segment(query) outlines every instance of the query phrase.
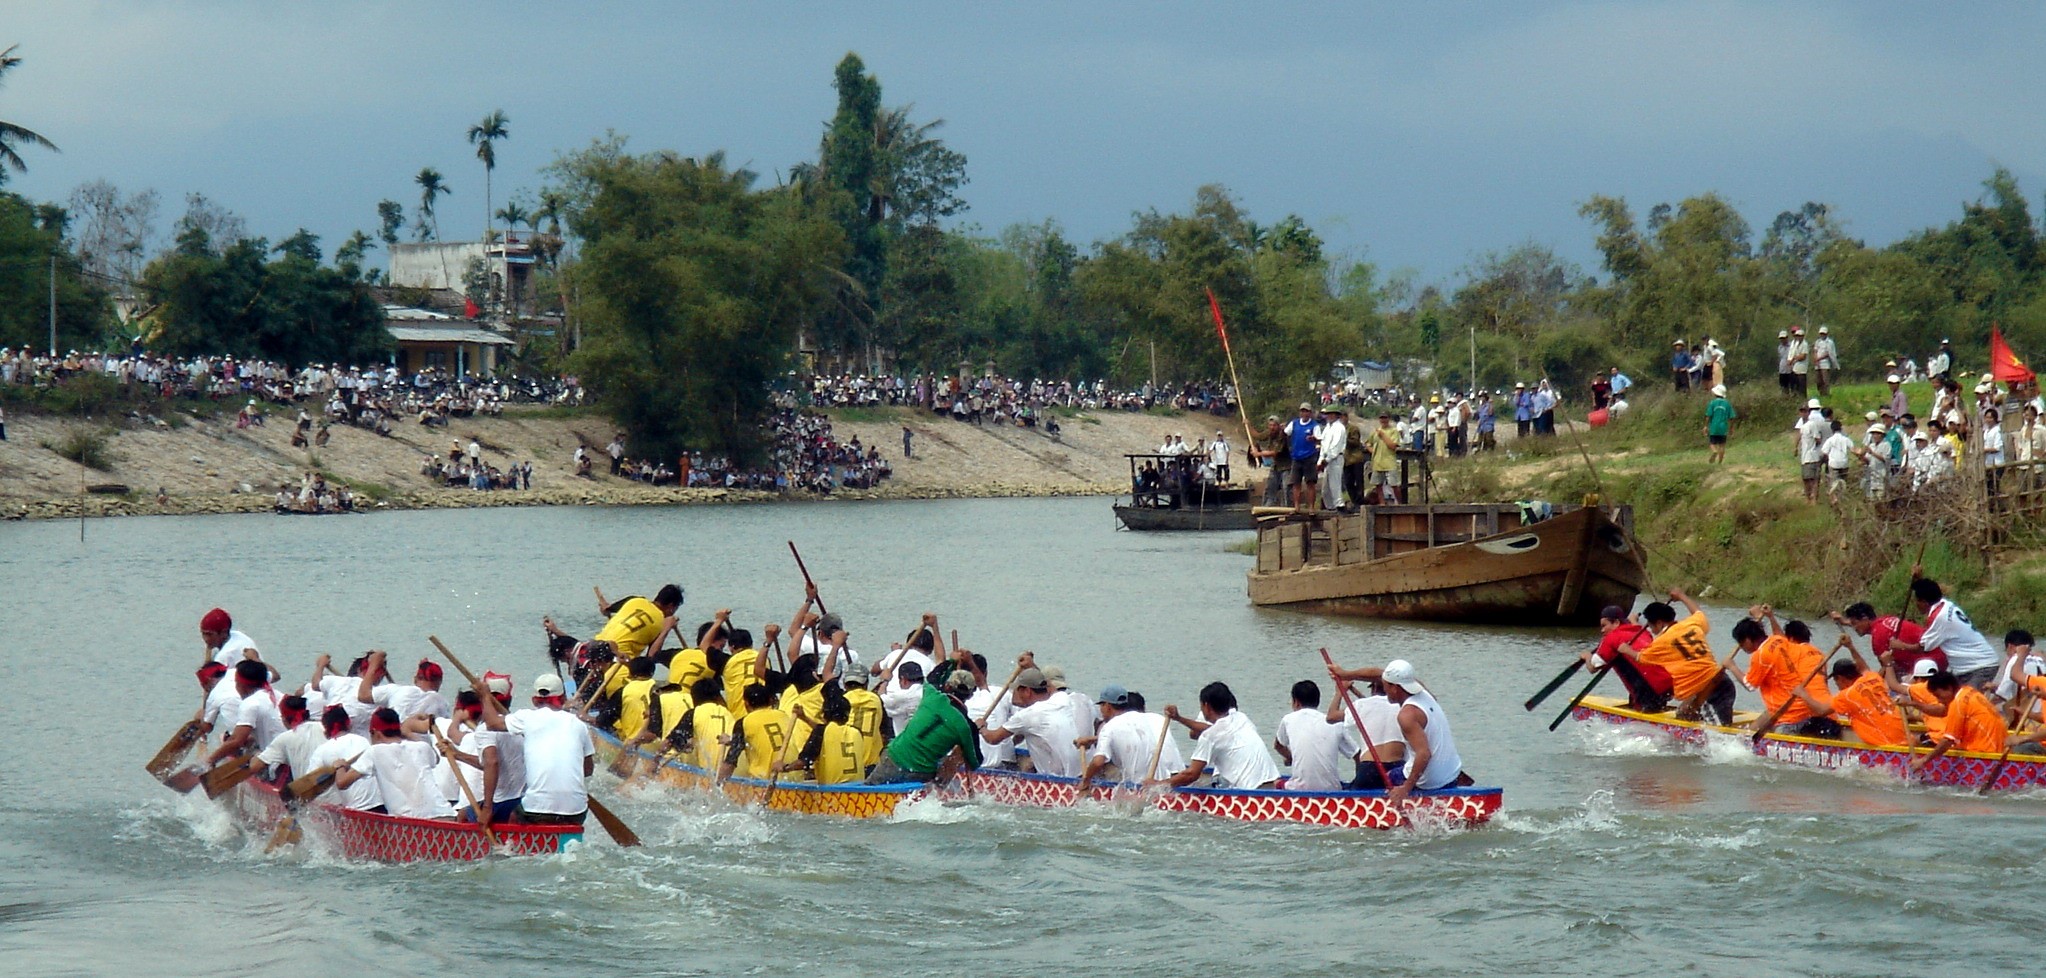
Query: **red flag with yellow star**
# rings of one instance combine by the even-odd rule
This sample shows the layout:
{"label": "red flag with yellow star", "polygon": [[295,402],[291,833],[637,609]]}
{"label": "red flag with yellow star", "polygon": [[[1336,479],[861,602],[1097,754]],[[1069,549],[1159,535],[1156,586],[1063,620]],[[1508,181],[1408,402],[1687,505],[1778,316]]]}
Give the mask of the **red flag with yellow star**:
{"label": "red flag with yellow star", "polygon": [[1995,380],[2006,383],[2031,383],[2035,378],[2035,374],[2012,350],[2003,338],[1999,327],[1993,326],[1990,342],[1991,373]]}

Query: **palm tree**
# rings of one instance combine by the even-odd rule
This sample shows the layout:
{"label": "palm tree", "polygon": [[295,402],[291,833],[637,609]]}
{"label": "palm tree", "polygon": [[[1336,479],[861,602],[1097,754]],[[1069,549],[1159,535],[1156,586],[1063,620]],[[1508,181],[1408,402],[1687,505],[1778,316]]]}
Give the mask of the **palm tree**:
{"label": "palm tree", "polygon": [[[25,172],[26,166],[12,144],[17,143],[42,147],[54,151],[58,149],[50,140],[27,128],[13,123],[0,120],[0,185],[4,185],[9,167],[18,172]],[[14,45],[0,51],[0,81],[9,71],[23,60],[13,53],[19,45]]]}
{"label": "palm tree", "polygon": [[520,224],[528,223],[532,216],[522,204],[515,200],[507,203],[505,207],[498,209],[495,215],[498,220],[507,224],[507,235]]}
{"label": "palm tree", "polygon": [[467,140],[476,147],[476,157],[484,163],[486,171],[486,244],[491,238],[491,177],[495,164],[494,141],[508,138],[508,118],[501,108],[488,113],[478,124],[470,126],[467,132]]}
{"label": "palm tree", "polygon": [[439,195],[451,194],[451,188],[444,183],[442,176],[435,168],[429,166],[423,168],[414,178],[415,182],[421,189],[421,200],[418,211],[418,217],[421,239],[426,240],[430,228],[433,239],[438,239],[437,219],[435,215],[435,201]]}

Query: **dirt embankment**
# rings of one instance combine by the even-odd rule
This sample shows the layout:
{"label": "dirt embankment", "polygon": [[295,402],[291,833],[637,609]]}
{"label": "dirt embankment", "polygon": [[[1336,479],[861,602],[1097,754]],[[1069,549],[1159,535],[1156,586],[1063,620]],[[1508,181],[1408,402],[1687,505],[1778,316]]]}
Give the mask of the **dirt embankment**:
{"label": "dirt embankment", "polygon": [[[607,505],[769,500],[774,494],[706,489],[654,488],[603,474],[602,449],[615,430],[601,417],[506,416],[457,420],[447,429],[405,423],[390,437],[337,425],[327,445],[309,450],[290,447],[292,414],[273,414],[268,425],[237,429],[230,414],[215,418],[165,413],[154,419],[88,420],[10,412],[0,450],[0,514],[13,519],[96,515],[268,511],[280,482],[296,486],[305,472],[315,470],[352,487],[373,506],[408,508],[515,505]],[[1122,453],[1152,451],[1172,432],[1194,441],[1228,429],[1241,467],[1241,423],[1210,416],[1101,412],[1059,419],[1064,431],[1055,439],[1039,428],[965,424],[922,412],[890,409],[854,412],[854,419],[834,421],[836,436],[878,446],[894,467],[894,476],[874,491],[840,493],[836,498],[933,498],[1113,494],[1126,490],[1127,468]],[[425,455],[447,455],[456,438],[465,446],[473,437],[493,465],[533,462],[532,490],[486,491],[440,488],[419,473]],[[104,433],[105,470],[87,469],[52,449],[79,431]],[[595,479],[575,477],[571,456],[579,442],[600,459]],[[127,494],[81,493],[81,485],[125,484]],[[903,457],[902,428],[911,429],[914,455]]]}

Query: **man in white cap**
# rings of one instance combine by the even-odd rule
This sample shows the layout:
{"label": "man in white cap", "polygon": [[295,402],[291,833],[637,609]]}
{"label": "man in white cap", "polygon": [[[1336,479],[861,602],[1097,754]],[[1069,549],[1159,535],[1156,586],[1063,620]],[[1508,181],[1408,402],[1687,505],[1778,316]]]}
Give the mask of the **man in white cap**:
{"label": "man in white cap", "polygon": [[1726,389],[1722,384],[1711,387],[1712,400],[1708,403],[1705,429],[1711,453],[1710,463],[1723,463],[1733,421],[1739,416],[1728,399]]}
{"label": "man in white cap", "polygon": [[1343,471],[1348,443],[1347,436],[1346,411],[1341,405],[1332,403],[1322,408],[1323,422],[1319,444],[1318,464],[1322,498],[1322,508],[1332,511],[1342,510],[1345,505]]}
{"label": "man in white cap", "polygon": [[588,727],[580,718],[566,711],[562,680],[549,671],[538,676],[533,685],[533,708],[506,714],[495,696],[482,689],[483,723],[489,730],[519,734],[523,736],[523,763],[526,785],[515,819],[530,824],[584,824],[588,808],[586,780],[594,771],[594,746]]}
{"label": "man in white cap", "polygon": [[1777,356],[1777,372],[1779,380],[1779,388],[1786,393],[1795,393],[1794,376],[1792,369],[1792,346],[1789,331],[1779,329]]}
{"label": "man in white cap", "polygon": [[1226,485],[1230,479],[1230,446],[1223,431],[1218,429],[1213,440],[1208,447],[1209,480],[1218,485]]}
{"label": "man in white cap", "polygon": [[1839,366],[1837,346],[1829,333],[1829,327],[1821,325],[1811,347],[1811,362],[1816,378],[1819,393],[1822,397],[1829,395],[1832,382]]}
{"label": "man in white cap", "polygon": [[1806,502],[1816,502],[1824,460],[1822,445],[1831,433],[1830,418],[1816,398],[1808,400],[1802,412],[1797,433],[1798,457]]}
{"label": "man in white cap", "polygon": [[1031,653],[1025,652],[1018,659],[1020,670],[1011,693],[1014,709],[998,726],[982,731],[982,738],[988,745],[998,745],[1014,737],[1026,746],[1034,770],[1038,773],[1075,778],[1082,772],[1076,740],[1078,735],[1072,710],[1064,698],[1055,698],[1048,678],[1035,664]]}
{"label": "man in white cap", "polygon": [[1793,377],[1793,392],[1800,396],[1805,396],[1809,393],[1810,375],[1812,364],[1811,350],[1802,328],[1793,328],[1790,347],[1791,370]]}
{"label": "man in white cap", "polygon": [[1185,768],[1176,744],[1170,736],[1169,722],[1164,716],[1143,712],[1137,697],[1121,685],[1110,685],[1101,692],[1097,702],[1100,723],[1095,732],[1084,771],[1081,776],[1082,792],[1090,781],[1103,777],[1116,777],[1123,781],[1137,781],[1149,774],[1151,757],[1158,756],[1157,776],[1171,777]]}
{"label": "man in white cap", "polygon": [[1908,399],[1902,390],[1902,378],[1899,374],[1892,372],[1886,376],[1886,382],[1889,386],[1890,392],[1888,407],[1893,418],[1901,419],[1909,410]]}
{"label": "man in white cap", "polygon": [[1671,367],[1675,390],[1681,393],[1689,393],[1692,370],[1696,365],[1695,360],[1688,351],[1685,341],[1679,338],[1672,343]]}
{"label": "man in white cap", "polygon": [[1950,339],[1943,338],[1937,351],[1927,359],[1926,372],[1928,377],[1934,379],[1943,379],[1950,373],[1952,366],[1952,352]]}
{"label": "man in white cap", "polygon": [[1402,772],[1394,776],[1400,783],[1387,792],[1387,800],[1396,803],[1403,800],[1417,787],[1422,790],[1435,790],[1469,782],[1465,777],[1446,713],[1421,682],[1414,667],[1405,659],[1394,659],[1381,669],[1336,670],[1338,680],[1377,681],[1385,687],[1387,698],[1399,707],[1399,724],[1407,745],[1407,759]]}

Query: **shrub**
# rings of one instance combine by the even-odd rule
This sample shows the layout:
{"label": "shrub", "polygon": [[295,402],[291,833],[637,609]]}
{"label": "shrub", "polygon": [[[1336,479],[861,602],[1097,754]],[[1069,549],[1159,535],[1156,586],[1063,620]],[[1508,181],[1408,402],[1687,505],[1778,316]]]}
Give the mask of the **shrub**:
{"label": "shrub", "polygon": [[69,429],[57,440],[42,440],[39,445],[71,461],[98,471],[110,471],[113,465],[109,444],[112,433],[110,429],[100,428],[74,427]]}

